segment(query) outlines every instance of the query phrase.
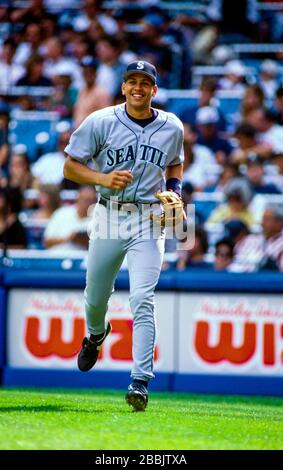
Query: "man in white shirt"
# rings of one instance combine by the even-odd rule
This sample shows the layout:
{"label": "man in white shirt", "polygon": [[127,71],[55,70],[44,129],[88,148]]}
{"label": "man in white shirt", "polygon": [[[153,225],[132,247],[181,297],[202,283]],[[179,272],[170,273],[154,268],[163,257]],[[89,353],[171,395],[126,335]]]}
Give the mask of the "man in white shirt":
{"label": "man in white shirt", "polygon": [[185,123],[184,126],[184,145],[185,157],[183,181],[185,182],[189,182],[198,190],[205,190],[206,187],[216,183],[220,170],[220,166],[217,164],[215,155],[207,146],[196,144],[197,135],[192,126]]}
{"label": "man in white shirt", "polygon": [[39,180],[41,184],[55,184],[59,185],[63,180],[63,169],[65,161],[66,155],[64,152],[64,149],[69,141],[71,133],[70,131],[65,131],[59,134],[58,141],[58,148],[56,151],[47,153],[41,156],[32,166],[32,174]]}
{"label": "man in white shirt", "polygon": [[96,201],[95,190],[91,187],[87,186],[83,186],[79,192],[77,201],[75,205],[61,207],[55,211],[48,223],[44,235],[44,243],[46,248],[54,250],[70,251],[77,250],[87,249],[89,237],[87,233],[88,225],[90,221],[90,206],[94,205]]}
{"label": "man in white shirt", "polygon": [[283,207],[269,206],[264,211],[262,222],[262,234],[254,235],[252,234],[245,237],[242,241],[230,270],[236,272],[250,272],[264,269],[269,270],[274,270],[283,272],[283,236],[282,232],[283,226]]}
{"label": "man in white shirt", "polygon": [[274,113],[264,108],[260,108],[255,110],[251,111],[247,117],[246,121],[255,126],[259,134],[259,141],[260,143],[270,147],[271,151],[281,146],[283,141],[283,126],[276,124],[276,119]]}
{"label": "man in white shirt", "polygon": [[4,92],[8,92],[11,87],[15,85],[15,84],[25,73],[25,69],[22,65],[14,63],[14,58],[16,51],[16,43],[12,39],[8,39],[3,43],[0,59],[0,91],[6,93]]}

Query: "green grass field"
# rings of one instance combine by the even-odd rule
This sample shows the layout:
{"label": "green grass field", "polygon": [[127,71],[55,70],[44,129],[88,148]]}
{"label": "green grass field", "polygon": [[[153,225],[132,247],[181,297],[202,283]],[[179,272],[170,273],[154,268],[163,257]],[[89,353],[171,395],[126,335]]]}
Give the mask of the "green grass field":
{"label": "green grass field", "polygon": [[114,450],[137,449],[141,450],[206,449],[283,449],[283,398],[234,397],[157,393],[151,393],[149,405],[145,413],[133,413],[124,400],[124,393],[118,391],[29,389],[0,389],[0,449],[73,449]]}

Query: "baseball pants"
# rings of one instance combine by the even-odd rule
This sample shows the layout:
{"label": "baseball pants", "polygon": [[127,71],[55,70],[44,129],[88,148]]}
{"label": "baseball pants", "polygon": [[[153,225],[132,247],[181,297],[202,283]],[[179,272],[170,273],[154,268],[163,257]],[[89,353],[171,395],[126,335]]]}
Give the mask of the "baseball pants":
{"label": "baseball pants", "polygon": [[[85,294],[85,300],[87,323],[89,333],[96,335],[105,331],[105,318],[107,311],[109,299],[114,288],[115,279],[126,255],[128,265],[130,285],[130,305],[133,316],[133,343],[132,347],[133,363],[131,377],[143,380],[148,380],[154,377],[153,370],[153,358],[156,334],[156,324],[154,308],[154,291],[159,278],[164,252],[164,230],[158,237],[146,236],[146,231],[150,228],[141,229],[142,214],[129,214],[120,210],[117,216],[117,210],[114,218],[109,209],[97,204],[94,213],[94,226],[90,237]],[[112,232],[118,237],[101,237],[101,228],[112,227]],[[132,228],[129,236],[125,235],[128,226]],[[121,229],[125,229],[122,238],[120,234]],[[96,230],[98,223],[100,227]]]}

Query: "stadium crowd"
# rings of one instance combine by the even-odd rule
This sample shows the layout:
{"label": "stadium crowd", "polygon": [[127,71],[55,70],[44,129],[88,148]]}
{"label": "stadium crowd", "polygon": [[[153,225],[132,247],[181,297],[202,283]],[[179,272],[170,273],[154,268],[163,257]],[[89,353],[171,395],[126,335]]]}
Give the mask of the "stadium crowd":
{"label": "stadium crowd", "polygon": [[[97,201],[93,188],[81,187],[63,178],[64,149],[72,132],[88,114],[101,108],[122,102],[120,87],[126,63],[139,58],[153,62],[158,69],[160,90],[153,103],[155,107],[175,112],[184,123],[184,147],[185,153],[183,195],[185,204],[195,203],[195,246],[191,249],[176,252],[176,244],[167,241],[168,256],[163,269],[172,267],[178,269],[194,268],[245,272],[265,269],[283,271],[283,48],[259,48],[261,44],[273,46],[283,40],[283,1],[276,10],[258,7],[270,3],[245,0],[234,2],[223,0],[205,0],[198,2],[190,9],[185,7],[188,2],[176,1],[176,9],[166,8],[166,1],[150,0],[129,1],[73,0],[42,0],[16,1],[0,0],[0,247],[78,250],[87,248],[86,226],[88,219],[88,207]],[[221,98],[225,96],[237,97],[234,113],[223,110]],[[242,54],[234,45],[254,45],[253,51]],[[181,99],[185,91],[196,91],[195,100]],[[174,101],[169,92],[180,91],[180,98]]]}

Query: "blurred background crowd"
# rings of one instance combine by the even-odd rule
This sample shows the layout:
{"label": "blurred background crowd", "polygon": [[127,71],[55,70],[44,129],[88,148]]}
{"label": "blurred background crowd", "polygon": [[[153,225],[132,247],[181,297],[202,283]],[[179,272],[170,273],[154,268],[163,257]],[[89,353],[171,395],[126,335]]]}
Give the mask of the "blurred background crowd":
{"label": "blurred background crowd", "polygon": [[189,268],[224,270],[239,272],[270,270],[283,271],[283,2],[247,0],[160,1],[156,0],[121,1],[83,0],[0,0],[0,247],[46,250],[87,250],[88,207],[97,201],[93,188],[81,187],[63,178],[64,149],[72,132],[88,114],[101,108],[123,102],[120,87],[126,64],[134,59],[145,59],[155,64],[159,71],[158,91],[153,106],[177,113],[185,127],[185,154],[183,196],[185,204],[195,204],[195,246],[191,249],[176,252],[176,242],[167,240],[164,268],[184,269]]}

